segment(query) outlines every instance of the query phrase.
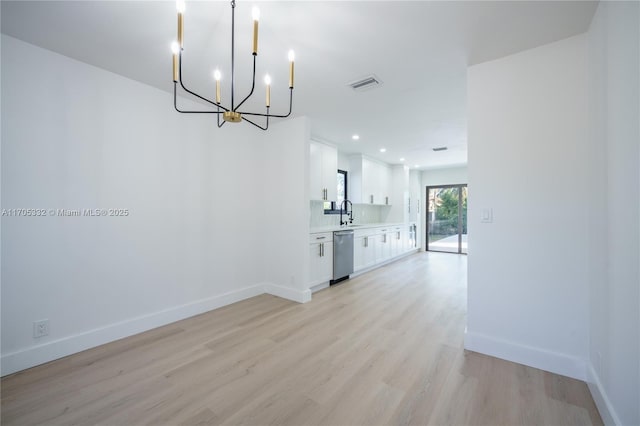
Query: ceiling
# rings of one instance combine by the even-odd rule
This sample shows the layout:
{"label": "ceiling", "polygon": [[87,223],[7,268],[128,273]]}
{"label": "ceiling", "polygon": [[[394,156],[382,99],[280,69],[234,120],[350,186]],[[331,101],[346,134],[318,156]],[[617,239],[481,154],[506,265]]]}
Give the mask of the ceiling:
{"label": "ceiling", "polygon": [[[272,113],[286,112],[288,105],[288,49],[296,50],[296,85],[294,93],[294,116],[306,115],[311,118],[313,138],[336,144],[341,152],[349,153],[360,152],[391,164],[401,164],[400,157],[409,166],[424,169],[467,164],[466,118],[466,71],[468,66],[586,32],[598,2],[574,1],[353,1],[303,1],[261,2],[239,0],[236,9],[236,98],[249,91],[251,84],[251,7],[257,4],[261,10],[257,94],[246,105],[262,111],[264,99],[263,75],[268,72],[272,77]],[[173,90],[170,45],[176,34],[176,10],[174,1],[1,1],[1,32],[169,92]],[[185,44],[183,68],[185,83],[196,91],[214,97],[212,70],[218,66],[223,74],[223,99],[229,99],[231,8],[227,1],[188,1],[185,16]],[[384,83],[377,88],[361,92],[354,92],[347,84],[373,73]],[[447,146],[447,151],[433,152],[433,147]],[[351,140],[354,133],[361,137],[358,141]]]}

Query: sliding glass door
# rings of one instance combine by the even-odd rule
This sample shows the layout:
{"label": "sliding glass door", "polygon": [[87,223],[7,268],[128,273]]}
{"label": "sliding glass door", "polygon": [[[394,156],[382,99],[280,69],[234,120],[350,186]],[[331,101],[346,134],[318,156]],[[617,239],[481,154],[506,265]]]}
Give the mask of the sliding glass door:
{"label": "sliding glass door", "polygon": [[426,237],[427,245],[427,250],[434,251],[457,253],[467,253],[467,185],[446,185],[440,186],[427,187],[427,233]]}

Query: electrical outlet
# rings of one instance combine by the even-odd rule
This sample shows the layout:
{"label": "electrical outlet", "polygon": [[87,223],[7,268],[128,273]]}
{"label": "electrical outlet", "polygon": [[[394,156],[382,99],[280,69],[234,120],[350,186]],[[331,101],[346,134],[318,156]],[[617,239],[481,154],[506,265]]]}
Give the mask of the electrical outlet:
{"label": "electrical outlet", "polygon": [[34,338],[38,338],[49,335],[49,321],[50,320],[46,319],[45,320],[35,321],[33,324],[33,336]]}

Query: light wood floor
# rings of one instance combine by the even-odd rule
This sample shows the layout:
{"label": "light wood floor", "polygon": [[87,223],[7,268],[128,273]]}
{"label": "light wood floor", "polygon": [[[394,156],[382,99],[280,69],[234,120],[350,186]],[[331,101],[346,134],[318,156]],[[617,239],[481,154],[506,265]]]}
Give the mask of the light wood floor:
{"label": "light wood floor", "polygon": [[382,425],[390,424],[579,425],[602,424],[585,383],[462,349],[466,304],[466,256],[435,253],[420,253],[315,294],[312,302],[302,305],[265,295],[40,366],[2,379],[2,425],[62,424],[149,425],[171,424]]}

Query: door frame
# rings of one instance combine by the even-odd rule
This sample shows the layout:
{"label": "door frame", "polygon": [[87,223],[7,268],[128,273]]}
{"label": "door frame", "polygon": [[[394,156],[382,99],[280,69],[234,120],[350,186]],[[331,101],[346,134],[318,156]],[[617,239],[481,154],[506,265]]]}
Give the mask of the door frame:
{"label": "door frame", "polygon": [[[426,194],[425,201],[426,199],[425,212],[426,217],[425,224],[425,251],[429,251],[445,253],[460,254],[466,255],[467,253],[462,252],[462,231],[463,227],[462,200],[462,188],[468,188],[468,184],[463,184],[432,185],[426,187]],[[429,194],[430,190],[435,188],[441,188],[445,189],[450,188],[458,188],[458,248],[457,252],[444,251],[440,250],[429,250],[429,226],[430,222],[429,199]]]}

